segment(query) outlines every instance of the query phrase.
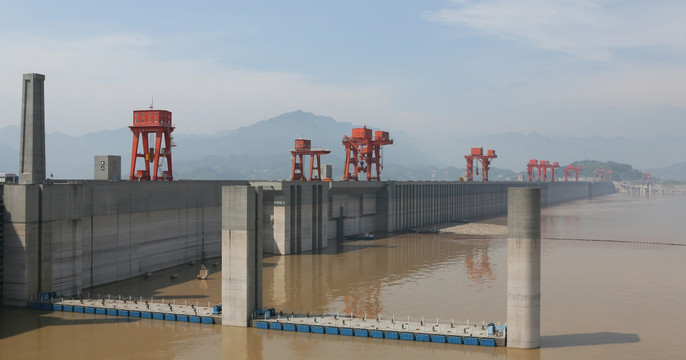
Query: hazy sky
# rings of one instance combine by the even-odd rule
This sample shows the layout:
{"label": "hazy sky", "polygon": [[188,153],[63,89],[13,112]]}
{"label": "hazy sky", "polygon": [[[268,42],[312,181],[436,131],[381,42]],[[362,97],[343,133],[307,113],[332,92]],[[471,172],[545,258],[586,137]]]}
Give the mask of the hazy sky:
{"label": "hazy sky", "polygon": [[355,123],[425,135],[453,133],[460,137],[510,131],[528,133],[533,131],[552,136],[618,136],[641,137],[659,134],[686,136],[686,1],[493,0],[475,1],[392,0],[368,1],[107,1],[0,1],[0,127],[20,124],[22,73],[35,72],[46,74],[46,125],[48,132],[58,131],[74,135],[129,126],[132,110],[149,107],[152,97],[156,108],[172,110],[178,133],[206,133],[235,128],[298,109]]}

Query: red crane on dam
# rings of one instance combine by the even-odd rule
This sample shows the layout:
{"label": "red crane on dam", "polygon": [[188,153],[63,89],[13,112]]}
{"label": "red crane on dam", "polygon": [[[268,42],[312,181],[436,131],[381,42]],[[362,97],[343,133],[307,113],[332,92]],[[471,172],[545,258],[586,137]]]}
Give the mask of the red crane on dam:
{"label": "red crane on dam", "polygon": [[551,181],[554,181],[554,170],[560,166],[558,162],[549,163],[551,162],[547,160],[543,160],[531,159],[527,165],[527,172],[529,181],[533,180],[534,169],[537,171],[536,181],[547,181],[547,173],[550,169],[550,175]]}
{"label": "red crane on dam", "polygon": [[[166,180],[173,181],[171,148],[173,147],[171,134],[175,128],[172,125],[172,112],[164,110],[154,110],[152,106],[147,110],[137,110],[133,111],[133,125],[129,127],[133,134],[133,142],[131,160],[130,180]],[[138,158],[143,158],[144,169],[136,170],[136,163]],[[139,143],[142,139],[142,153],[138,152]],[[154,142],[154,147],[149,146],[151,141]],[[164,169],[166,161],[166,170]]]}
{"label": "red crane on dam", "polygon": [[582,166],[580,165],[579,165],[575,168],[571,163],[568,167],[564,168],[564,182],[568,181],[568,177],[569,173],[574,172],[575,174],[575,180],[577,183],[579,178],[579,174],[582,170]]}
{"label": "red crane on dam", "polygon": [[383,167],[381,150],[382,146],[393,144],[393,140],[389,138],[389,133],[385,131],[377,131],[372,134],[373,130],[365,127],[352,129],[352,136],[343,135],[342,143],[346,150],[346,160],[344,174],[342,180],[345,181],[351,180],[358,181],[359,172],[365,172],[367,175],[367,181],[380,181],[380,172]]}
{"label": "red crane on dam", "polygon": [[547,181],[547,169],[550,162],[547,160],[540,160],[538,170],[539,168],[539,180],[544,182]]}
{"label": "red crane on dam", "polygon": [[646,172],[642,174],[642,183],[650,183],[651,181],[651,174],[650,172]]}
{"label": "red crane on dam", "polygon": [[[497,158],[495,150],[487,150],[487,154],[484,154],[483,147],[477,148],[471,148],[471,151],[470,155],[464,155],[467,162],[466,169],[466,181],[473,181],[474,173],[474,161],[480,162],[482,169],[482,181],[488,181],[488,173],[491,160]],[[477,164],[476,175],[478,175],[478,166]]]}
{"label": "red crane on dam", "polygon": [[550,170],[550,181],[554,183],[555,179],[554,175],[555,169],[560,167],[558,162],[554,161],[556,162],[551,163],[548,161],[546,161],[544,167],[545,167],[544,172],[544,176],[543,181],[547,180],[545,175],[547,172],[547,170]]}
{"label": "red crane on dam", "polygon": [[538,171],[537,172],[536,181],[540,181],[543,177],[542,170],[542,168],[537,159],[530,159],[528,163],[527,162],[527,167],[528,181],[533,181],[534,170]]}
{"label": "red crane on dam", "polygon": [[612,174],[614,173],[611,169],[597,168],[596,168],[593,173],[594,181],[599,182],[604,182],[608,181],[611,182],[612,180]]}
{"label": "red crane on dam", "polygon": [[295,139],[295,148],[291,150],[292,158],[292,173],[291,180],[298,180],[305,181],[309,178],[304,177],[304,168],[303,157],[310,155],[309,180],[314,181],[318,181],[322,180],[327,181],[331,181],[330,177],[329,179],[321,179],[321,163],[320,156],[322,155],[329,154],[331,151],[327,149],[313,149],[311,146],[311,140],[299,138],[300,139]]}

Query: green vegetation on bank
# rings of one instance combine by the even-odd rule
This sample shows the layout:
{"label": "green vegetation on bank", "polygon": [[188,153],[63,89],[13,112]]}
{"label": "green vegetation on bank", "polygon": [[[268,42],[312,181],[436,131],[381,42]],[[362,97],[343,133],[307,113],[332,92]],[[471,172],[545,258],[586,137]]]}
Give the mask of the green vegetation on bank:
{"label": "green vegetation on bank", "polygon": [[612,179],[615,181],[632,181],[641,180],[643,175],[642,171],[635,169],[629,164],[624,164],[611,161],[605,162],[593,160],[586,160],[582,161],[576,161],[571,164],[575,167],[581,165],[583,169],[580,174],[580,176],[587,177],[593,177],[594,171],[597,169],[613,170]]}

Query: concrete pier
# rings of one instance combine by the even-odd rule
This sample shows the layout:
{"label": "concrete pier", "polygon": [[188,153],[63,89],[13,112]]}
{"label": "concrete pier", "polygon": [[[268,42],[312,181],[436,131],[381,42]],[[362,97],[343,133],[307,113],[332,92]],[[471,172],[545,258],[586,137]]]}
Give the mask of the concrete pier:
{"label": "concrete pier", "polygon": [[262,264],[262,243],[258,234],[257,218],[258,196],[255,187],[249,186],[236,186],[234,187],[224,187],[222,191],[222,293],[223,315],[223,324],[227,325],[248,327],[253,311],[262,307],[262,276],[261,272]]}
{"label": "concrete pier", "polygon": [[508,193],[508,239],[507,266],[508,270],[507,301],[507,319],[508,331],[507,346],[512,348],[531,349],[540,348],[540,283],[541,245],[540,241],[541,189],[537,188],[509,188]]}
{"label": "concrete pier", "polygon": [[20,157],[19,176],[19,184],[33,184],[42,183],[46,177],[45,150],[45,117],[44,94],[44,86],[45,76],[40,74],[32,73],[23,75],[22,117],[21,122]]}

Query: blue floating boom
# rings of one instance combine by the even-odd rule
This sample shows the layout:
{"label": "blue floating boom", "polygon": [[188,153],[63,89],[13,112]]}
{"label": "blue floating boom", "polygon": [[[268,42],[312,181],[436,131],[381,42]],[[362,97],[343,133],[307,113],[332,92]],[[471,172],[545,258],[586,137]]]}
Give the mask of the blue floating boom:
{"label": "blue floating boom", "polygon": [[496,346],[495,340],[490,338],[482,338],[480,342],[480,344],[481,346],[494,347]]}
{"label": "blue floating boom", "polygon": [[430,336],[427,334],[421,334],[419,333],[415,335],[416,341],[425,342],[430,342]]}
{"label": "blue floating boom", "polygon": [[462,338],[459,336],[448,336],[447,339],[447,343],[452,344],[462,344]]}
{"label": "blue floating boom", "polygon": [[410,341],[414,341],[415,340],[414,335],[415,334],[411,333],[401,332],[400,335],[400,340]]}
{"label": "blue floating boom", "polygon": [[311,328],[311,332],[314,333],[320,334],[324,334],[324,328],[325,327],[321,326],[312,325]]}
{"label": "blue floating boom", "polygon": [[269,324],[267,322],[263,321],[257,321],[256,323],[256,327],[260,329],[269,329]]}
{"label": "blue floating boom", "polygon": [[442,343],[446,343],[446,337],[443,335],[431,335],[431,342]]}
{"label": "blue floating boom", "polygon": [[384,336],[383,331],[379,330],[371,330],[370,332],[370,336],[373,338],[383,338]]}
{"label": "blue floating boom", "polygon": [[384,333],[384,337],[387,339],[399,340],[399,333],[395,331],[387,331]]}
{"label": "blue floating boom", "polygon": [[355,329],[354,332],[355,336],[358,337],[369,337],[369,333],[368,330],[364,329]]}
{"label": "blue floating boom", "polygon": [[479,344],[478,338],[474,337],[464,337],[463,340],[465,345],[473,345],[478,346]]}

